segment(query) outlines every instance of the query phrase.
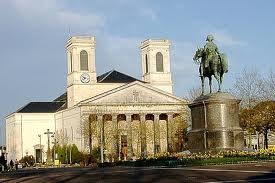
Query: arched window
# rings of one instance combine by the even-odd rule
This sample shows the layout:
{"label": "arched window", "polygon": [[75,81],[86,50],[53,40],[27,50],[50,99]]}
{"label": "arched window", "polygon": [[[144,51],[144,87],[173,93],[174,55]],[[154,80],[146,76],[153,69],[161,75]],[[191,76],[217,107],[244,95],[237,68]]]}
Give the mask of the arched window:
{"label": "arched window", "polygon": [[72,56],[72,52],[70,52],[70,72],[73,72],[73,63]]}
{"label": "arched window", "polygon": [[86,51],[84,50],[83,49],[80,53],[80,70],[88,70],[88,55]]}
{"label": "arched window", "polygon": [[158,52],[156,55],[156,71],[159,72],[163,72],[164,71],[163,68],[163,57],[162,53]]}
{"label": "arched window", "polygon": [[146,53],[145,58],[145,73],[148,73],[148,57]]}

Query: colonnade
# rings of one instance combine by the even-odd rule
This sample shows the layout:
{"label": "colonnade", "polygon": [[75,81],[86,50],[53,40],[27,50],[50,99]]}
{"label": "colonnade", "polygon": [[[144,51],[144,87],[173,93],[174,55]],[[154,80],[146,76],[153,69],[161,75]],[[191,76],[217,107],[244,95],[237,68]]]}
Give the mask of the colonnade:
{"label": "colonnade", "polygon": [[[97,136],[98,140],[93,139],[93,147],[99,147],[102,143],[105,150],[105,154],[111,154],[114,159],[122,159],[124,158],[131,159],[136,156],[144,157],[162,152],[171,152],[175,151],[175,145],[173,141],[175,129],[175,125],[173,125],[173,118],[180,114],[174,113],[156,113],[148,114],[100,114],[102,115],[94,114],[89,114],[89,120],[93,116],[94,121],[89,121],[97,123]],[[148,147],[152,147],[151,149]]]}

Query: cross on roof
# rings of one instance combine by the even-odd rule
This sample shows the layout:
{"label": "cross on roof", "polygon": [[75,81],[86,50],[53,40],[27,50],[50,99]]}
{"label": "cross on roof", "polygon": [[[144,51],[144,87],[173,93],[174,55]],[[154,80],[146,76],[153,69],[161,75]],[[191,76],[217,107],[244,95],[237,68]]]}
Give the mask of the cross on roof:
{"label": "cross on roof", "polygon": [[133,92],[133,101],[136,102],[138,101],[139,92],[135,90]]}

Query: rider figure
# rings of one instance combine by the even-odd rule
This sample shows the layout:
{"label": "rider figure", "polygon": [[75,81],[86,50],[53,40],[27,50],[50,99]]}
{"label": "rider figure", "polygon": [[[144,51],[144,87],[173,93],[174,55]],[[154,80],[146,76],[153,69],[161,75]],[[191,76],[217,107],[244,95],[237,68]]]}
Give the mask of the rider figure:
{"label": "rider figure", "polygon": [[[207,42],[206,43],[204,47],[204,52],[206,55],[205,64],[204,62],[205,67],[209,67],[209,63],[210,61],[214,61],[220,53],[219,52],[217,45],[213,42],[214,38],[212,35],[208,35],[206,39]],[[214,67],[217,65],[213,63],[215,62],[212,62]]]}

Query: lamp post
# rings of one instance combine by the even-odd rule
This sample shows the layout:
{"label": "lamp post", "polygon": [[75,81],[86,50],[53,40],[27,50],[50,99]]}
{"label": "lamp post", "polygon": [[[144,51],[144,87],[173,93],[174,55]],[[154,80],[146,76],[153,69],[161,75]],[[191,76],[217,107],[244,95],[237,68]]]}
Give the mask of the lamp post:
{"label": "lamp post", "polygon": [[38,135],[39,139],[39,143],[40,155],[40,162],[38,163],[42,163],[42,154],[41,141],[41,134]]}
{"label": "lamp post", "polygon": [[50,134],[52,134],[54,133],[49,131],[51,130],[47,129],[47,131],[43,133],[46,134],[47,134],[48,141],[48,145],[47,158],[47,162],[50,162],[50,156],[51,158],[50,153]]}

